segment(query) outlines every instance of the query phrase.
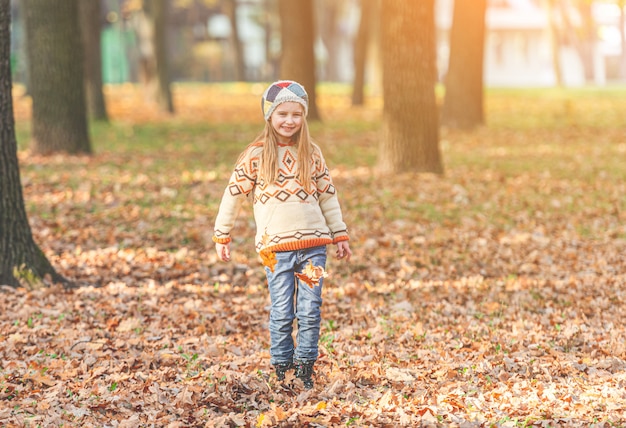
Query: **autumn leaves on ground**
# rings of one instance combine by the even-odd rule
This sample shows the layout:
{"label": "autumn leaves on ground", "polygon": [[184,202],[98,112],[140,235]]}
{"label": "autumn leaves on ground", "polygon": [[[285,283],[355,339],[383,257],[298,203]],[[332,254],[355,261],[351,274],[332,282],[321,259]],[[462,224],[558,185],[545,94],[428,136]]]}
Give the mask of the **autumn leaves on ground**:
{"label": "autumn leaves on ground", "polygon": [[0,304],[0,424],[4,426],[248,426],[624,426],[626,422],[626,327],[625,323],[626,241],[626,94],[623,89],[590,90],[490,91],[487,96],[487,127],[471,132],[441,131],[441,145],[447,173],[442,177],[423,175],[376,176],[372,168],[377,150],[380,102],[370,99],[367,107],[350,108],[348,89],[323,85],[319,99],[324,122],[311,127],[331,166],[352,238],[353,260],[347,265],[331,259],[325,284],[322,333],[315,389],[306,392],[293,377],[281,386],[269,366],[268,296],[262,271],[252,248],[253,222],[249,206],[245,206],[236,226],[232,263],[218,263],[210,243],[211,229],[221,194],[236,156],[262,127],[258,100],[262,89],[252,85],[179,86],[175,90],[178,115],[169,118],[146,107],[139,89],[129,86],[107,88],[111,124],[92,124],[94,157],[35,157],[26,150],[29,102],[16,91],[16,114],[25,201],[35,238],[59,272],[80,286],[72,290],[29,286],[16,290],[4,287]]}

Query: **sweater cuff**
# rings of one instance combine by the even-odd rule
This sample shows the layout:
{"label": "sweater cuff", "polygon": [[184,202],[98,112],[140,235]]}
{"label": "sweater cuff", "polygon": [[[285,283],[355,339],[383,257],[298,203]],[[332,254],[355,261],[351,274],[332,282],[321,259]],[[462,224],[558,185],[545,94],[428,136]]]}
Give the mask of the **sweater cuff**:
{"label": "sweater cuff", "polygon": [[333,238],[333,244],[337,244],[339,242],[345,241],[349,241],[349,237],[348,235],[344,233],[344,234],[335,235]]}
{"label": "sweater cuff", "polygon": [[231,238],[229,236],[227,237],[223,237],[219,238],[213,235],[212,240],[214,243],[223,244],[227,244],[231,242]]}

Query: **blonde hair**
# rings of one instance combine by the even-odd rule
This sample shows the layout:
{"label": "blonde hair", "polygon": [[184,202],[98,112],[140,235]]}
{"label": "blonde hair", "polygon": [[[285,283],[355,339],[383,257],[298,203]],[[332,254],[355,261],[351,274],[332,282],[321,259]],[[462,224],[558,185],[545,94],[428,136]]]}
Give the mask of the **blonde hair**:
{"label": "blonde hair", "polygon": [[[255,142],[263,142],[263,146],[259,168],[259,178],[263,179],[267,185],[275,183],[278,178],[279,165],[278,152],[278,143],[279,139],[276,131],[268,119],[265,123],[264,130],[256,137]],[[297,150],[297,165],[296,178],[304,187],[306,191],[310,191],[313,157],[315,150],[315,146],[309,133],[307,121],[303,118],[302,126],[299,132],[295,135],[295,139]]]}

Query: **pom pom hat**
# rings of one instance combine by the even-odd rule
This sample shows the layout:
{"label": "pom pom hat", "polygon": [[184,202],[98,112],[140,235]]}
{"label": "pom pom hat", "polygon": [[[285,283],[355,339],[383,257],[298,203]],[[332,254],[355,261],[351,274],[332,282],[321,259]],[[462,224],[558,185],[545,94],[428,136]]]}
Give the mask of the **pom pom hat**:
{"label": "pom pom hat", "polygon": [[273,83],[267,88],[262,97],[262,109],[266,122],[279,104],[286,102],[295,102],[301,104],[304,110],[304,114],[306,117],[308,110],[308,95],[304,87],[295,81],[286,80],[282,80]]}

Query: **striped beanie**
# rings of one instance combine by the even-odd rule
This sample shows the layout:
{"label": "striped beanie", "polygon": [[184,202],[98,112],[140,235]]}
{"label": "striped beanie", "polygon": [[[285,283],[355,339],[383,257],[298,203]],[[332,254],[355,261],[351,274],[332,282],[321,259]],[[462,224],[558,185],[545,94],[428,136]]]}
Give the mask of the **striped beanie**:
{"label": "striped beanie", "polygon": [[295,81],[286,80],[283,80],[272,83],[265,91],[262,98],[262,110],[266,121],[268,120],[277,106],[285,102],[296,102],[302,105],[304,109],[304,114],[306,117],[308,110],[308,95],[304,87]]}

